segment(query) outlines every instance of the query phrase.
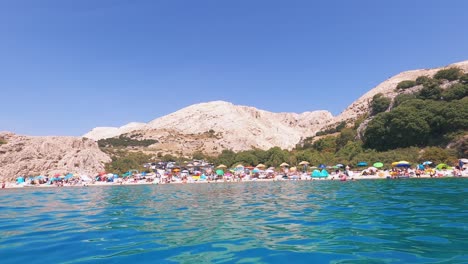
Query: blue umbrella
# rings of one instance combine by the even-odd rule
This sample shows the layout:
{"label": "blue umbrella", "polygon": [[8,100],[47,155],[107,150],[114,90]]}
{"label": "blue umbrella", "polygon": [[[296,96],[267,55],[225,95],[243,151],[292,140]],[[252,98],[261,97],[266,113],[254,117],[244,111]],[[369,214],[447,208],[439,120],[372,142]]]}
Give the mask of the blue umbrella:
{"label": "blue umbrella", "polygon": [[326,167],[326,165],[324,164],[320,164],[318,167],[318,168],[323,169],[327,168]]}
{"label": "blue umbrella", "polygon": [[362,167],[366,166],[369,164],[366,162],[359,162],[357,165],[357,166]]}
{"label": "blue umbrella", "polygon": [[429,165],[433,163],[434,162],[428,161],[426,161],[421,164],[425,165]]}

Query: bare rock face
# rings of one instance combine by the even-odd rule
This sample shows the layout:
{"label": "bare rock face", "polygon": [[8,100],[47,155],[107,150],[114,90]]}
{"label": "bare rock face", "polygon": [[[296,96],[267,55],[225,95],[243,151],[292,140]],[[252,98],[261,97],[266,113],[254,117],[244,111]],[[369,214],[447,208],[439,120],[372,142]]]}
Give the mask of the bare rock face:
{"label": "bare rock face", "polygon": [[153,147],[173,148],[186,153],[199,150],[208,153],[214,153],[219,152],[223,149],[231,149],[236,151],[254,148],[266,149],[276,146],[289,149],[294,147],[303,137],[313,136],[322,126],[333,118],[332,114],[326,111],[305,112],[301,114],[293,113],[274,113],[257,109],[253,107],[241,106],[222,101],[215,101],[190,106],[168,115],[154,120],[146,124],[139,123],[135,124],[130,124],[120,128],[96,128],[83,136],[96,140],[109,137],[108,135],[117,136],[123,134],[137,134],[146,138],[156,139],[161,143]]}
{"label": "bare rock face", "polygon": [[0,145],[0,180],[5,179],[11,179],[21,175],[36,175],[50,173],[80,173],[93,174],[104,170],[104,164],[111,161],[110,157],[101,151],[93,140],[79,137],[58,137],[54,136],[40,137],[22,136],[11,133],[6,132],[0,133],[0,137],[5,143]]}

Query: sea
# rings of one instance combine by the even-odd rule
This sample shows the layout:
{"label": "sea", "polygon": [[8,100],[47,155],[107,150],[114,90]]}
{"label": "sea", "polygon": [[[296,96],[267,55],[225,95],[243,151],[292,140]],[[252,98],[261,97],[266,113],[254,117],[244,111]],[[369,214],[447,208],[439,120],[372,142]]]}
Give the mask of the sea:
{"label": "sea", "polygon": [[0,189],[0,264],[15,263],[468,263],[468,178],[435,179],[363,180],[349,182],[329,181],[295,181],[117,186]]}

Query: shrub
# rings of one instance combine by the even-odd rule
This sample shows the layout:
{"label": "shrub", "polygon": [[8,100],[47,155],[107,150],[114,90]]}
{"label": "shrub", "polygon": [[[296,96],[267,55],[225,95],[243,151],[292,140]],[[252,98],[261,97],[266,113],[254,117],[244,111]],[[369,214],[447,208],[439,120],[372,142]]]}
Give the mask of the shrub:
{"label": "shrub", "polygon": [[138,146],[142,146],[146,147],[159,142],[159,141],[150,139],[138,140],[128,137],[122,135],[117,138],[110,138],[98,140],[98,146],[102,148],[103,147],[119,147]]}
{"label": "shrub", "polygon": [[461,75],[459,79],[461,83],[466,84],[468,84],[468,73],[466,74]]}
{"label": "shrub", "polygon": [[390,105],[391,101],[392,100],[388,98],[383,96],[383,94],[379,93],[373,97],[373,99],[371,105],[371,111],[372,115],[375,115],[382,112],[386,111]]}
{"label": "shrub", "polygon": [[433,82],[429,82],[429,83],[424,84],[424,86],[419,93],[419,96],[417,96],[421,99],[428,100],[426,99],[436,100],[440,99],[442,91],[438,84],[437,84]]}
{"label": "shrub", "polygon": [[457,80],[462,74],[462,73],[461,69],[453,67],[451,68],[440,70],[434,75],[434,78],[439,80],[443,79],[451,81]]}
{"label": "shrub", "polygon": [[399,83],[398,84],[396,88],[396,89],[401,90],[407,89],[415,86],[416,84],[416,82],[411,80],[407,80],[403,81]]}
{"label": "shrub", "polygon": [[426,76],[421,76],[417,78],[415,82],[416,82],[417,85],[424,85],[424,84],[429,82],[433,80],[432,79]]}
{"label": "shrub", "polygon": [[459,83],[455,83],[457,84],[454,84],[450,87],[442,92],[442,98],[447,101],[456,100],[458,100],[463,98],[466,96],[468,96],[468,85],[466,85]]}
{"label": "shrub", "polygon": [[399,94],[394,98],[394,102],[393,107],[394,108],[402,104],[403,102],[417,98],[416,97],[416,95],[412,94]]}

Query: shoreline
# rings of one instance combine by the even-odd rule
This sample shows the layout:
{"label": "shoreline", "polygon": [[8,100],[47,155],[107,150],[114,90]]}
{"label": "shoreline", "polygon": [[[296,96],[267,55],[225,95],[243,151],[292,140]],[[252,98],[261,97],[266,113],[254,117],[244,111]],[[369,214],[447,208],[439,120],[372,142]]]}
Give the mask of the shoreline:
{"label": "shoreline", "polygon": [[181,184],[185,185],[190,184],[208,184],[212,183],[216,184],[223,183],[237,183],[260,182],[281,182],[294,181],[292,182],[301,181],[333,181],[348,182],[366,180],[396,180],[419,179],[439,179],[462,178],[468,178],[468,176],[438,176],[422,175],[419,177],[404,177],[388,178],[385,176],[381,176],[373,175],[352,177],[345,180],[340,179],[338,176],[333,175],[326,178],[289,179],[264,179],[234,180],[222,180],[208,181],[178,182],[163,183],[142,181],[136,182],[106,182],[84,183],[71,185],[67,184],[61,186],[53,184],[30,185],[22,184],[17,184],[14,182],[6,182],[5,188],[1,189],[15,189],[58,188],[89,187],[100,187],[104,186],[108,187],[117,186],[125,186],[148,185],[168,185]]}

